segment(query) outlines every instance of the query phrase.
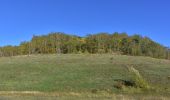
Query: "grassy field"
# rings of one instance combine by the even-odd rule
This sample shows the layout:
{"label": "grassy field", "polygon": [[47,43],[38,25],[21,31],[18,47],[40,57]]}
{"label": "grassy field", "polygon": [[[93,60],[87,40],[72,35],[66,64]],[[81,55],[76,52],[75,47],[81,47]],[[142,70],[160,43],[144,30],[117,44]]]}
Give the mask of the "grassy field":
{"label": "grassy field", "polygon": [[[56,100],[56,98],[66,100],[69,98],[72,100],[78,99],[79,100],[84,100],[88,98],[88,100],[92,99],[93,100],[107,100],[118,99],[122,94],[126,97],[133,98],[131,97],[139,98],[147,94],[149,99],[159,95],[160,100],[170,97],[170,60],[163,60],[146,57],[136,57],[121,55],[117,55],[105,54],[101,55],[79,54],[70,54],[62,55],[36,55],[26,56],[8,57],[4,57],[0,58],[0,100],[19,100],[19,98],[26,100],[31,100],[36,98],[36,100],[43,100],[41,99],[48,100],[46,99],[52,100]],[[127,68],[127,66],[132,66],[140,72],[143,77],[154,89],[151,91],[142,92],[141,90],[137,89],[127,89],[126,91],[120,90],[114,87],[115,81],[117,79],[128,80],[132,77]],[[18,93],[7,93],[11,91],[16,91],[20,92],[25,91],[36,91],[48,94],[51,94],[46,96],[40,95],[39,97],[39,93],[32,94],[26,93],[23,97]]]}

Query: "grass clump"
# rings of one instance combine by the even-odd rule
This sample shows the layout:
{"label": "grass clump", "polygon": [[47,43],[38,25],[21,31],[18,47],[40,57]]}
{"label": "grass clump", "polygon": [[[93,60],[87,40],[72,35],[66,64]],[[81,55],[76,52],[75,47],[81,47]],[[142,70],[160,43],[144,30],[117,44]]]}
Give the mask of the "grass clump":
{"label": "grass clump", "polygon": [[131,77],[130,78],[129,80],[118,79],[114,80],[116,83],[115,85],[114,83],[114,87],[118,89],[120,89],[126,92],[131,93],[138,93],[143,91],[141,90],[147,90],[151,89],[148,83],[142,76],[137,69],[136,69],[132,66],[127,66],[129,72]]}
{"label": "grass clump", "polygon": [[128,66],[128,69],[132,76],[132,80],[134,81],[135,85],[136,88],[147,89],[147,91],[150,87],[146,80],[142,77],[138,70],[136,69],[132,66]]}

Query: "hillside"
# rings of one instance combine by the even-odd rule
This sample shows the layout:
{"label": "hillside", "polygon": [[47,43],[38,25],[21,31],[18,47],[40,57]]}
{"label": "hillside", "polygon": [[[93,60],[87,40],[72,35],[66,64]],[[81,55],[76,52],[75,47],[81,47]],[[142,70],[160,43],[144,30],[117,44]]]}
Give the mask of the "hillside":
{"label": "hillside", "polygon": [[119,89],[114,87],[116,83],[115,80],[131,80],[131,73],[128,71],[127,66],[133,66],[137,70],[138,70],[142,77],[147,81],[150,86],[154,88],[154,89],[147,92],[154,94],[165,94],[169,95],[170,91],[170,78],[169,80],[170,60],[163,60],[147,57],[138,57],[121,55],[99,54],[59,54],[61,55],[52,54],[50,55],[34,55],[26,56],[4,57],[0,57],[0,91],[38,91],[42,92],[73,93],[85,93],[94,94],[103,92],[107,94],[107,93],[112,94],[119,93],[117,94],[126,93],[144,93],[145,95],[145,90],[136,89],[132,87],[126,90]]}

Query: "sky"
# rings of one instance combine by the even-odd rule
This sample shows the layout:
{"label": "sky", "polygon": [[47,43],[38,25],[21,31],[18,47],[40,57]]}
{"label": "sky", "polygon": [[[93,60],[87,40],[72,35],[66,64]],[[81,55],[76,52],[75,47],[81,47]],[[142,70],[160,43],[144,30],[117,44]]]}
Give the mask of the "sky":
{"label": "sky", "polygon": [[47,34],[50,32],[63,32],[67,33],[81,36],[85,36],[89,34],[101,32],[107,32],[111,33],[116,32],[126,32],[130,35],[136,34],[140,34],[143,36],[147,36],[159,43],[165,46],[170,47],[170,0],[0,0],[0,46],[11,45],[19,45],[23,41],[29,41],[33,35],[38,35]]}

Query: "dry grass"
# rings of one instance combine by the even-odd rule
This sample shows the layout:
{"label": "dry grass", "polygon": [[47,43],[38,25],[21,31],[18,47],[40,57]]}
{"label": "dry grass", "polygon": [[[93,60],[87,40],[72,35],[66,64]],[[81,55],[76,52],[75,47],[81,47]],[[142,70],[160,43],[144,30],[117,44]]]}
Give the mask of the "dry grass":
{"label": "dry grass", "polygon": [[149,83],[148,85],[148,81],[147,83],[146,81],[139,72],[139,71],[132,66],[128,66],[128,69],[129,71],[132,75],[132,81],[133,79],[137,88],[148,89],[150,88]]}
{"label": "dry grass", "polygon": [[0,94],[0,100],[169,100],[169,98],[168,96],[154,95],[135,94],[110,94],[103,92],[95,94],[87,93],[76,93],[74,92],[64,93],[48,92],[50,93],[45,92],[31,91],[1,91]]}

